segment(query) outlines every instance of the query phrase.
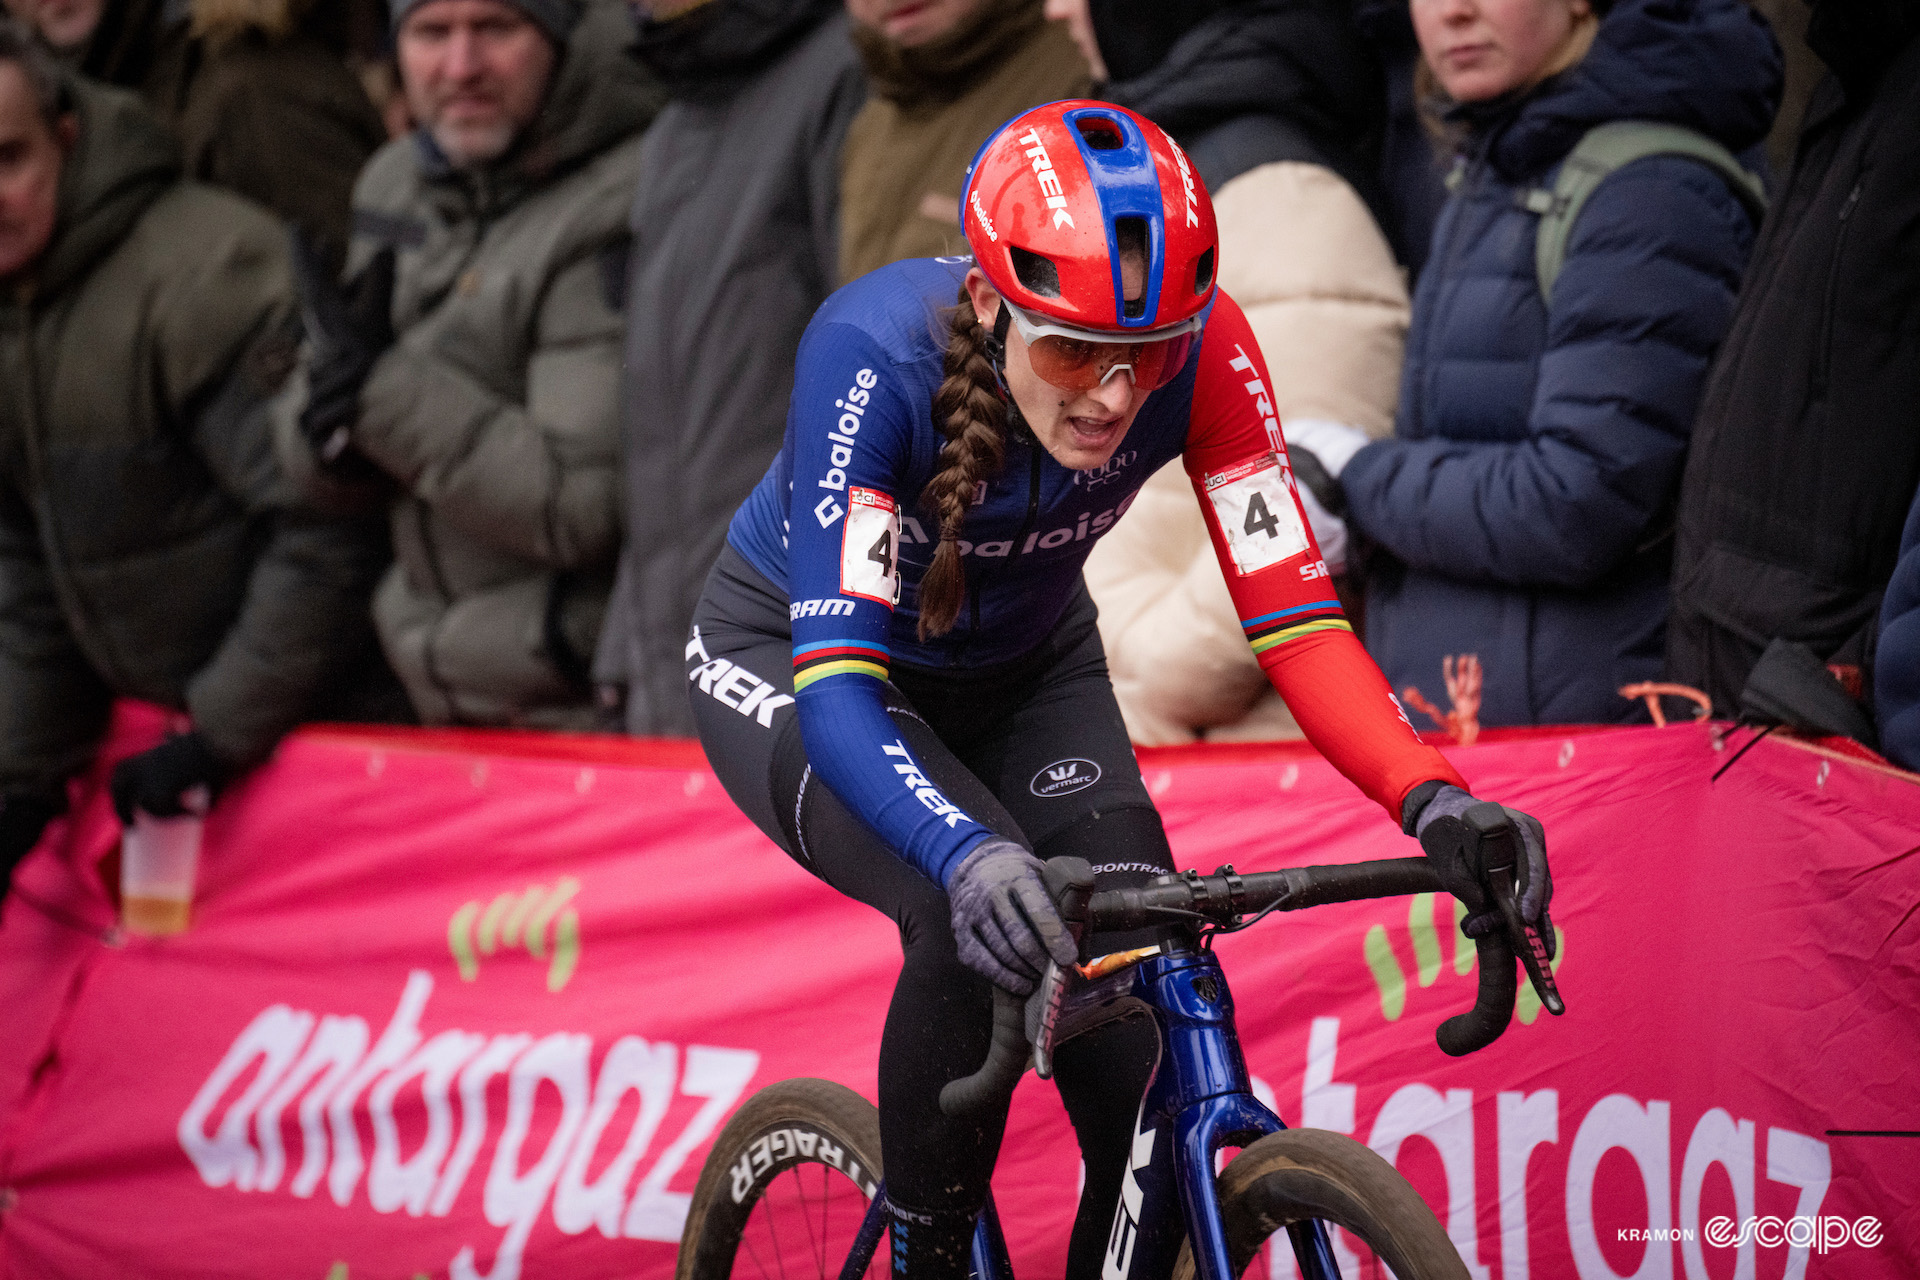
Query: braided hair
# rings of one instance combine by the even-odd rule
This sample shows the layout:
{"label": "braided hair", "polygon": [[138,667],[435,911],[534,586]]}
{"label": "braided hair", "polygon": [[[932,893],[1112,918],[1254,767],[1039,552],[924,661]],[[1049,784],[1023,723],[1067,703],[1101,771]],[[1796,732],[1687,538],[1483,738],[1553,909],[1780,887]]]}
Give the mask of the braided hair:
{"label": "braided hair", "polygon": [[965,571],[958,543],[958,533],[980,483],[998,473],[1004,461],[1008,411],[990,353],[991,336],[978,319],[964,286],[957,305],[949,314],[949,336],[943,363],[944,378],[932,402],[932,418],[946,440],[940,452],[941,467],[922,490],[921,502],[938,516],[940,538],[933,562],[921,581],[919,593],[919,635],[922,640],[945,634],[954,627],[966,595]]}

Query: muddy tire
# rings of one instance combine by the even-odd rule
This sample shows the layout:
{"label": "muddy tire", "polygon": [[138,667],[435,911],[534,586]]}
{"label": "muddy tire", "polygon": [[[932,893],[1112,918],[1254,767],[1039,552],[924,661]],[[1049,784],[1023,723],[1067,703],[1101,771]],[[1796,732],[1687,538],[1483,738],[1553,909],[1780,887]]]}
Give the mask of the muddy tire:
{"label": "muddy tire", "polygon": [[[1276,1232],[1275,1248],[1292,1248],[1284,1233],[1289,1224],[1311,1218],[1338,1224],[1362,1240],[1399,1280],[1468,1280],[1469,1274],[1437,1218],[1408,1183],[1378,1153],[1343,1135],[1315,1129],[1293,1129],[1267,1135],[1242,1151],[1217,1178],[1217,1189],[1235,1277],[1244,1274]],[[1189,1246],[1184,1245],[1174,1271],[1175,1280],[1193,1280],[1196,1271]]]}
{"label": "muddy tire", "polygon": [[[838,1277],[862,1218],[883,1177],[877,1111],[871,1103],[842,1085],[819,1079],[792,1079],[771,1085],[748,1100],[721,1131],[703,1167],[689,1207],[676,1268],[676,1280],[729,1280],[733,1277]],[[889,1262],[883,1239],[869,1274],[885,1276]]]}

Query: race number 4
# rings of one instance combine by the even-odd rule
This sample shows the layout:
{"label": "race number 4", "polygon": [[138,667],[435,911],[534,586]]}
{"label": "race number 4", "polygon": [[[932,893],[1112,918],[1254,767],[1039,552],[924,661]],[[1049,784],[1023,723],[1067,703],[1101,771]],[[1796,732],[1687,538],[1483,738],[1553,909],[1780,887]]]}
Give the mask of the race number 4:
{"label": "race number 4", "polygon": [[1304,552],[1308,546],[1308,537],[1278,455],[1269,453],[1207,477],[1204,484],[1238,572],[1244,576],[1269,568]]}
{"label": "race number 4", "polygon": [[856,486],[848,489],[849,512],[844,526],[840,581],[840,593],[872,600],[893,607],[899,595],[898,554],[900,523],[896,503],[888,493]]}

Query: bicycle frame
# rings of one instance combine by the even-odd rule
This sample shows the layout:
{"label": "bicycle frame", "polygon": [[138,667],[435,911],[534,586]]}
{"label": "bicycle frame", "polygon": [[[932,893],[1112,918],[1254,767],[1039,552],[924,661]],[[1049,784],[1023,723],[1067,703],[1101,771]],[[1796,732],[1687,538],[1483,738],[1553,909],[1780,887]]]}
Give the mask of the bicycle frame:
{"label": "bicycle frame", "polygon": [[[1254,1096],[1234,1022],[1232,998],[1220,963],[1211,950],[1169,940],[1161,952],[1133,965],[1131,983],[1122,999],[1154,1017],[1159,1031],[1160,1054],[1137,1116],[1130,1168],[1125,1172],[1103,1268],[1103,1280],[1162,1280],[1172,1272],[1182,1241],[1190,1239],[1198,1280],[1229,1280],[1233,1274],[1214,1181],[1214,1160],[1222,1147],[1243,1146],[1286,1126]],[[1015,1280],[991,1197],[973,1239],[974,1280]],[[1323,1223],[1308,1220],[1288,1227],[1304,1280],[1340,1280]],[[886,1226],[883,1182],[842,1270],[842,1280],[857,1280],[870,1264]]]}

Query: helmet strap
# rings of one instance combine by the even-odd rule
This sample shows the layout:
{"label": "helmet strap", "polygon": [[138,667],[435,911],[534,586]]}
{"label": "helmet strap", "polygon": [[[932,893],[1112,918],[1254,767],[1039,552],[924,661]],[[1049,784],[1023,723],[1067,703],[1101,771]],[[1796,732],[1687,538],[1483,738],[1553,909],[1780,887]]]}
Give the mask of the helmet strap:
{"label": "helmet strap", "polygon": [[1006,351],[1006,338],[1010,328],[1011,310],[1003,299],[992,328],[983,344],[1004,396],[1009,391],[1004,375]]}
{"label": "helmet strap", "polygon": [[1030,443],[1034,437],[1012,393],[1005,374],[1006,342],[1012,315],[1010,307],[1003,298],[994,324],[983,344],[997,381],[1001,397],[1006,405],[1008,430],[1015,439]]}

